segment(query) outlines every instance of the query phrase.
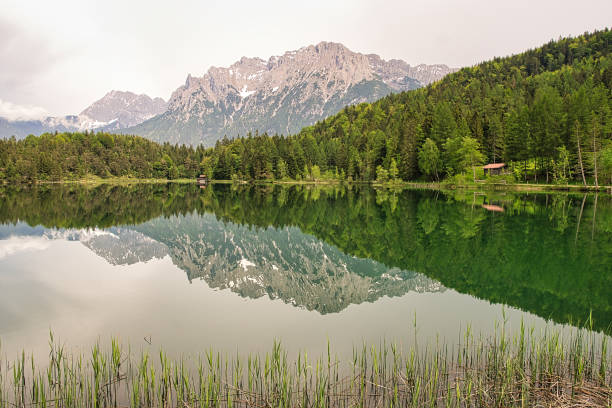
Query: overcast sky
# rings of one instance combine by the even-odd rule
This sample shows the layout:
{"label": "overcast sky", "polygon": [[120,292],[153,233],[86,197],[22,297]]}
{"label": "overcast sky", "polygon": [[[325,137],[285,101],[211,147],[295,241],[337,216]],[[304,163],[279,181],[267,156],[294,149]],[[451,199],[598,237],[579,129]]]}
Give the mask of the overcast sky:
{"label": "overcast sky", "polygon": [[444,63],[451,66],[467,66],[493,57],[516,53],[560,36],[575,35],[609,26],[612,21],[612,0],[381,0],[314,0],[304,1],[282,0],[200,0],[106,0],[102,1],[70,0],[37,1],[3,0],[0,18],[0,116],[28,116],[76,114],[111,90],[127,90],[168,99],[173,90],[183,83],[188,73],[200,76],[211,66],[227,66],[243,56],[266,58],[322,41],[341,42],[354,51],[380,54],[384,59],[399,58],[411,64],[426,63]]}

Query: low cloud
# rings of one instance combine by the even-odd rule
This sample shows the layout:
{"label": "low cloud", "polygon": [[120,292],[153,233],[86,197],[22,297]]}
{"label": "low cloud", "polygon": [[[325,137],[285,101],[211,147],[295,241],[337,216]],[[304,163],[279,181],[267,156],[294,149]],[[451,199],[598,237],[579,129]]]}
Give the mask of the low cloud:
{"label": "low cloud", "polygon": [[13,121],[16,120],[35,120],[42,119],[50,115],[44,108],[36,106],[26,105],[19,105],[0,99],[0,117]]}
{"label": "low cloud", "polygon": [[20,237],[14,236],[4,240],[0,240],[0,260],[11,255],[26,251],[39,251],[47,249],[50,243],[48,239],[40,237]]}

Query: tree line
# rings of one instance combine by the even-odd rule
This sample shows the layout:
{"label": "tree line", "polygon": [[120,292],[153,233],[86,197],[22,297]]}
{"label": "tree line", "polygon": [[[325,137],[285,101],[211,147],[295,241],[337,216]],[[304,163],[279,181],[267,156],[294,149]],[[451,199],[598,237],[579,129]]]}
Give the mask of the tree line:
{"label": "tree line", "polygon": [[204,148],[164,144],[159,144],[137,136],[115,135],[103,132],[84,132],[82,133],[64,133],[44,134],[38,137],[31,135],[19,141],[14,138],[0,139],[0,180],[14,182],[57,181],[61,180],[80,179],[91,176],[106,178],[113,177],[159,178],[169,179],[194,178],[199,172],[204,153]]}

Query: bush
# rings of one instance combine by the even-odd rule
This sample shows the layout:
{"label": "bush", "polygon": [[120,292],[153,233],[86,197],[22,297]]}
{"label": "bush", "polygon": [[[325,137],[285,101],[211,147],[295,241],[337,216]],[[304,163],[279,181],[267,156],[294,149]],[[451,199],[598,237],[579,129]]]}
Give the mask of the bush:
{"label": "bush", "polygon": [[465,173],[459,173],[447,178],[445,182],[449,184],[458,185],[464,185],[473,184],[473,176],[469,174]]}
{"label": "bush", "polygon": [[504,174],[502,175],[487,175],[486,180],[487,184],[511,184],[516,182],[516,178],[515,178],[514,174]]}

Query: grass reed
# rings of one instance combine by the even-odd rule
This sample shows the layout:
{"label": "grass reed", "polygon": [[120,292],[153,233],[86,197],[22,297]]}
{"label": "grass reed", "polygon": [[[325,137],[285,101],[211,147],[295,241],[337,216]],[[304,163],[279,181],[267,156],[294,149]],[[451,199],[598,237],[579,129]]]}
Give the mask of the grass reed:
{"label": "grass reed", "polygon": [[606,337],[585,329],[574,329],[569,333],[547,328],[537,332],[522,325],[516,333],[508,334],[503,321],[491,335],[475,335],[469,326],[460,333],[456,344],[436,340],[423,345],[414,344],[404,351],[400,344],[383,342],[354,348],[351,359],[341,362],[334,353],[329,340],[326,354],[313,360],[305,351],[290,358],[279,342],[274,342],[269,353],[228,356],[210,349],[193,359],[182,358],[173,360],[162,350],[154,356],[145,351],[135,353],[129,347],[125,350],[115,338],[105,348],[96,343],[88,354],[68,354],[50,332],[48,361],[40,362],[22,352],[15,360],[0,359],[0,407],[177,407],[190,408],[229,407],[543,407],[610,407],[612,403],[612,366]]}

